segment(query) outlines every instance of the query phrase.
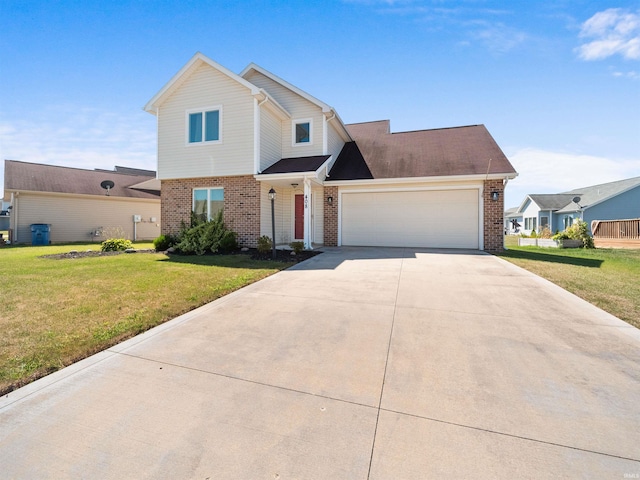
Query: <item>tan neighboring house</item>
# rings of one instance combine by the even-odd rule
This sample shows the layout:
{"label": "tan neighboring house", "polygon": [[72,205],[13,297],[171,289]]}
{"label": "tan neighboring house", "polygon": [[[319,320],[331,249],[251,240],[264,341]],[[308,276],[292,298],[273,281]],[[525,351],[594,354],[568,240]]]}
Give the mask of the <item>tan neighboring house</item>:
{"label": "tan neighboring house", "polygon": [[10,205],[10,235],[13,243],[32,243],[31,224],[50,224],[49,239],[51,243],[103,241],[109,233],[121,230],[127,239],[150,240],[160,235],[160,199],[159,184],[153,171],[116,167],[115,171],[101,170],[89,170],[9,160],[5,160],[4,185],[4,198]]}
{"label": "tan neighboring house", "polygon": [[255,246],[259,235],[272,236],[270,191],[275,192],[276,243],[285,244],[298,239],[309,249],[317,245],[394,246],[477,249],[493,251],[503,249],[503,193],[507,182],[518,174],[483,125],[396,133],[391,133],[389,120],[345,125],[335,109],[259,66],[252,63],[238,75],[198,52],[145,106],[145,110],[157,116],[158,140],[158,178],[162,183],[162,233],[176,233],[182,221],[188,221],[191,210],[211,218],[222,209],[226,225],[238,233],[240,245]]}

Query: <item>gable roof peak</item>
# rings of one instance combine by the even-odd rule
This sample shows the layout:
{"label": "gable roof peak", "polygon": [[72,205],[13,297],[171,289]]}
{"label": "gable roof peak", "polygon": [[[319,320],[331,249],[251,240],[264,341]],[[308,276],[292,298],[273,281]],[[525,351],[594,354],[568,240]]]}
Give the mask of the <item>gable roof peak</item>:
{"label": "gable roof peak", "polygon": [[205,64],[211,67],[235,81],[250,90],[251,94],[255,95],[259,93],[259,88],[220,64],[198,51],[191,58],[161,89],[158,93],[151,98],[143,108],[149,113],[156,114],[156,110],[166,97],[175,91],[195,70],[199,66]]}

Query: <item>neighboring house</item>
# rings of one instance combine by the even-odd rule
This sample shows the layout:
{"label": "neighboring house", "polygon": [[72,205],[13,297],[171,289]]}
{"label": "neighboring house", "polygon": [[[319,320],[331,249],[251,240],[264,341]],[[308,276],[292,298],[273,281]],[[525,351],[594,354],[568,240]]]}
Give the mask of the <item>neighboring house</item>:
{"label": "neighboring house", "polygon": [[518,212],[518,207],[515,207],[505,210],[504,217],[504,228],[505,234],[517,234],[521,233],[523,225],[523,218],[522,214]]}
{"label": "neighboring house", "polygon": [[517,214],[522,220],[522,231],[528,235],[533,230],[539,231],[546,227],[550,228],[553,232],[562,231],[578,219],[585,221],[590,229],[592,220],[612,220],[640,218],[640,176],[627,179],[603,184],[580,188],[566,192],[555,194],[535,194],[527,195],[515,212],[511,209],[505,212],[505,217],[514,218]]}
{"label": "neighboring house", "polygon": [[303,241],[306,249],[316,245],[400,246],[460,248],[499,250],[503,248],[503,193],[506,182],[518,174],[483,125],[398,133],[391,133],[389,120],[345,125],[334,108],[253,63],[237,75],[198,52],[145,106],[145,110],[157,116],[158,140],[158,177],[162,183],[162,233],[175,233],[193,210],[211,218],[221,209],[228,227],[237,232],[240,245],[255,246],[259,235],[272,236],[270,190],[275,191],[276,244],[286,244],[295,240]]}
{"label": "neighboring house", "polygon": [[[10,226],[13,243],[31,243],[31,224],[50,224],[49,239],[51,243],[102,241],[106,235],[121,230],[128,239],[149,240],[160,235],[160,196],[154,171],[117,167],[115,171],[81,169],[5,160],[4,189],[5,199],[11,203]],[[108,190],[102,186],[111,186]]]}

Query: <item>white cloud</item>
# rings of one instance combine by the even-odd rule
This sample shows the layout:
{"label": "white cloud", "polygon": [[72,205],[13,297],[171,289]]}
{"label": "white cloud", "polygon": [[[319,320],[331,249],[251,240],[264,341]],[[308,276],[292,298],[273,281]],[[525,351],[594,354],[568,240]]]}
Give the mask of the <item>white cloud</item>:
{"label": "white cloud", "polygon": [[634,13],[618,8],[612,8],[597,13],[582,24],[579,37],[591,40],[577,48],[579,58],[587,61],[604,59],[618,54],[627,59],[640,59],[640,13]]}
{"label": "white cloud", "polygon": [[523,148],[510,155],[509,159],[520,176],[509,182],[505,196],[505,206],[510,207],[519,205],[525,195],[533,193],[557,193],[587,186],[600,184],[632,177],[640,176],[640,157],[635,159],[618,159],[550,151],[533,148]]}
{"label": "white cloud", "polygon": [[[66,106],[47,109],[35,112],[33,116],[7,119],[5,115],[0,123],[0,161],[5,159],[89,169],[112,169],[117,165],[156,170],[156,138],[154,117],[144,112],[116,113],[87,108],[77,108]],[[0,165],[0,196],[4,188],[4,165]]]}

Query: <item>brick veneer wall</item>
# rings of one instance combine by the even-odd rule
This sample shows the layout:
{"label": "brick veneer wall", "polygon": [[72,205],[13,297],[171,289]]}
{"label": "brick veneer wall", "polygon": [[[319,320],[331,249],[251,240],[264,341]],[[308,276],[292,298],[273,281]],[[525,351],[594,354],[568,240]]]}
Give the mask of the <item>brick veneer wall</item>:
{"label": "brick veneer wall", "polygon": [[[484,250],[491,252],[496,252],[504,250],[504,189],[503,182],[500,178],[499,180],[485,180],[483,197],[484,203]],[[496,202],[491,199],[491,193],[495,191],[499,192],[499,197]]]}
{"label": "brick veneer wall", "polygon": [[[324,246],[337,246],[338,234],[338,186],[333,186],[331,187],[324,187]],[[333,199],[331,206],[328,202],[328,197],[332,197]]]}
{"label": "brick veneer wall", "polygon": [[251,176],[236,176],[232,177],[214,177],[162,180],[161,185],[161,230],[163,234],[175,234],[180,230],[181,222],[189,223],[192,204],[193,188],[224,187],[224,208],[223,215],[226,226],[238,234],[238,242],[241,246],[256,247],[260,229],[260,184]]}

